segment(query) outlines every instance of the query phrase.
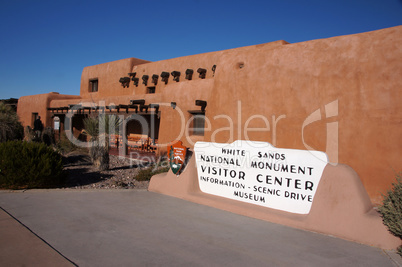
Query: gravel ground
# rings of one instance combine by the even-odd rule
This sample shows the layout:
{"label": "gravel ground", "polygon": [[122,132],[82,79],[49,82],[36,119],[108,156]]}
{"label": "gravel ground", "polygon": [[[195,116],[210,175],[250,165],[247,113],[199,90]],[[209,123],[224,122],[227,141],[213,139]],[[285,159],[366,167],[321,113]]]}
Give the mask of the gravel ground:
{"label": "gravel ground", "polygon": [[147,189],[150,181],[138,181],[134,178],[141,168],[147,166],[144,163],[126,158],[110,155],[110,168],[109,170],[98,172],[92,165],[89,156],[81,152],[74,152],[64,156],[65,162],[64,167],[68,174],[67,183],[66,188],[79,189]]}

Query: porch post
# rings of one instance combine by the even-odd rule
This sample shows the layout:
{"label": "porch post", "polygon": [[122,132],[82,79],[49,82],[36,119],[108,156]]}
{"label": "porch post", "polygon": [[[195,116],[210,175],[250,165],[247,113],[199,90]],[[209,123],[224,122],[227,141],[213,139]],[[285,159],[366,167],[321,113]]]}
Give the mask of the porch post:
{"label": "porch post", "polygon": [[121,130],[122,136],[122,145],[119,152],[120,155],[123,156],[127,155],[127,122],[128,122],[127,118],[123,120],[122,127],[122,132]]}

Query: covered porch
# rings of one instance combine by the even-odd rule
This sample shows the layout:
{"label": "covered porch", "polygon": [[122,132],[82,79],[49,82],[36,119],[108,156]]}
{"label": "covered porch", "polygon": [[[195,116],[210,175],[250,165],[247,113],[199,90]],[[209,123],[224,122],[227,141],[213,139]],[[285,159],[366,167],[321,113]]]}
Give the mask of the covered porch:
{"label": "covered porch", "polygon": [[146,104],[144,99],[138,100],[131,100],[129,104],[110,105],[80,104],[48,108],[48,112],[50,113],[53,120],[52,127],[55,131],[56,135],[60,138],[61,133],[66,132],[70,132],[74,136],[74,140],[84,142],[88,141],[86,137],[81,134],[84,129],[84,119],[97,114],[116,115],[121,119],[122,123],[120,126],[119,131],[109,134],[110,154],[129,156],[133,154],[138,153],[143,156],[155,157],[158,152],[158,144],[160,117],[161,116],[158,104]]}

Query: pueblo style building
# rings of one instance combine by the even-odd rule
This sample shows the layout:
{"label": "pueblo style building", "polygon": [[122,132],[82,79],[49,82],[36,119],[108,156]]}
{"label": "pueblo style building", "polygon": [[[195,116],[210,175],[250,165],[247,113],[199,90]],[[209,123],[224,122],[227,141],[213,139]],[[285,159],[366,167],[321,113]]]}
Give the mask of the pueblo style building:
{"label": "pueblo style building", "polygon": [[[100,111],[121,116],[125,121],[122,133],[115,142],[123,153],[138,150],[164,155],[169,144],[180,139],[191,151],[197,141],[231,143],[237,140],[267,141],[276,147],[306,150],[311,149],[326,152],[332,165],[343,164],[355,172],[372,202],[378,204],[395,179],[395,172],[400,171],[402,151],[402,45],[402,25],[376,31],[291,44],[285,41],[277,41],[269,43],[154,62],[133,58],[129,58],[83,68],[81,79],[80,94],[76,96],[51,93],[19,98],[18,113],[24,125],[33,126],[35,116],[40,115],[45,126],[54,127],[55,121],[60,122],[60,129],[72,130],[76,139],[81,139],[82,119]],[[156,184],[151,182],[151,190],[162,191],[163,181]]]}

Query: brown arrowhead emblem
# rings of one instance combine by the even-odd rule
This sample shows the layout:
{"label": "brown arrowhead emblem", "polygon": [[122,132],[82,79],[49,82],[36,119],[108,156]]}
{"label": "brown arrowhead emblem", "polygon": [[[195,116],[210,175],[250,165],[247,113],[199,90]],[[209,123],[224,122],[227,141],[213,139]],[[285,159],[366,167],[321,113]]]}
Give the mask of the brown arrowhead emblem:
{"label": "brown arrowhead emblem", "polygon": [[187,149],[185,146],[183,146],[181,141],[177,141],[170,145],[168,147],[168,153],[170,166],[173,173],[176,174],[182,169],[185,160]]}

